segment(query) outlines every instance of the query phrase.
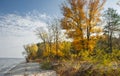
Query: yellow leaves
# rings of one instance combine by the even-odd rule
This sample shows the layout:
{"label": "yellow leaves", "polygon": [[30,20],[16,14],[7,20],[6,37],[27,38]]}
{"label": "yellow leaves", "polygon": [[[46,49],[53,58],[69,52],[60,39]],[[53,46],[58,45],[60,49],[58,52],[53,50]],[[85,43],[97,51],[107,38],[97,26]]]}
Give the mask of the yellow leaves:
{"label": "yellow leaves", "polygon": [[47,42],[46,45],[46,50],[43,51],[43,57],[46,57],[53,56],[53,57],[57,55],[57,56],[62,57],[64,57],[67,53],[68,55],[68,53],[70,50],[71,44],[68,42],[59,42],[58,46],[59,46],[57,51],[56,49],[56,44],[54,43],[51,44],[51,50],[50,47]]}
{"label": "yellow leaves", "polygon": [[26,45],[25,48],[27,54],[29,58],[35,58],[37,56],[38,46],[35,44],[31,44],[33,45]]}
{"label": "yellow leaves", "polygon": [[30,51],[37,52],[38,50],[38,46],[36,44],[32,44],[34,45],[31,45],[30,49],[29,47]]}
{"label": "yellow leaves", "polygon": [[96,33],[101,33],[102,32],[102,28],[98,26],[96,26],[92,28],[91,31],[91,32]]}
{"label": "yellow leaves", "polygon": [[76,58],[78,56],[75,54],[71,54],[72,59],[73,58]]}
{"label": "yellow leaves", "polygon": [[52,50],[51,52],[53,56],[54,55],[55,57],[56,53],[56,50]]}
{"label": "yellow leaves", "polygon": [[49,52],[48,51],[44,51],[43,53],[43,57],[45,57],[49,56]]}
{"label": "yellow leaves", "polygon": [[[67,5],[63,5],[63,9],[65,10],[62,10],[64,14],[63,13],[64,17],[61,21],[62,27],[67,30],[68,31],[66,31],[69,37],[73,39],[73,45],[75,49],[73,50],[79,50],[79,51],[84,49],[84,50],[88,49],[86,50],[93,50],[94,47],[97,39],[98,39],[102,31],[103,30],[99,27],[97,27],[97,24],[101,21],[100,19],[101,13],[100,15],[102,7],[105,2],[104,0],[103,1],[97,0],[88,0],[90,1],[84,0],[69,0],[68,5],[67,7]],[[92,40],[92,44],[91,42]],[[73,30],[75,31],[72,31]]]}
{"label": "yellow leaves", "polygon": [[[74,47],[76,51],[78,51],[83,50],[84,46],[85,46],[83,40],[81,39],[74,39],[73,43],[72,44]],[[81,45],[82,44],[84,45]]]}
{"label": "yellow leaves", "polygon": [[95,45],[95,41],[91,41],[90,43],[89,41],[89,50],[92,51],[93,51]]}
{"label": "yellow leaves", "polygon": [[84,57],[88,57],[89,56],[89,52],[88,51],[84,51],[83,53],[82,51],[82,56]]}
{"label": "yellow leaves", "polygon": [[58,55],[59,56],[61,57],[65,55],[64,54],[61,50],[58,50],[56,53],[56,50],[52,50],[51,52],[44,52],[44,56],[49,56],[50,54],[54,56]]}
{"label": "yellow leaves", "polygon": [[58,49],[58,54],[57,55],[62,57],[63,56],[64,56],[63,52],[59,50]]}
{"label": "yellow leaves", "polygon": [[72,15],[72,10],[71,12],[70,8],[64,6],[63,9],[63,10],[67,12],[64,12],[64,16],[69,17],[73,16]]}

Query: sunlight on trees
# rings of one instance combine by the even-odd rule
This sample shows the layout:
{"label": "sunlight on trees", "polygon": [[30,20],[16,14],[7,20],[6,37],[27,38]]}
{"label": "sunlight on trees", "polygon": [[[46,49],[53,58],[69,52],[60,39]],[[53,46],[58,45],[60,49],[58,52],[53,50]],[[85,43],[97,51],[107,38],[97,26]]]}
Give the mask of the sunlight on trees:
{"label": "sunlight on trees", "polygon": [[96,36],[98,35],[92,35],[96,33],[97,33],[97,34],[102,32],[98,29],[94,29],[99,23],[101,20],[100,21],[101,11],[105,2],[105,0],[102,1],[98,0],[88,0],[90,1],[84,0],[69,0],[68,2],[63,4],[62,6],[62,10],[64,17],[61,21],[61,25],[63,29],[67,30],[66,32],[69,37],[73,39],[73,43],[72,45],[74,46],[74,50],[78,51],[77,53],[81,50],[86,50],[93,51],[94,47],[96,43],[96,41],[99,37]]}
{"label": "sunlight on trees", "polygon": [[61,51],[61,47],[60,49],[61,44],[60,43],[65,40],[62,39],[64,38],[64,34],[63,34],[61,29],[60,22],[58,19],[53,19],[55,20],[50,22],[52,23],[49,23],[46,29],[47,30],[42,30],[45,28],[37,28],[36,31],[37,36],[43,41],[44,47],[44,52],[43,53],[45,57],[62,56],[63,56],[63,53]]}
{"label": "sunlight on trees", "polygon": [[[101,12],[106,1],[104,0],[67,0],[67,1],[63,3],[61,8],[63,16],[61,19],[54,19],[45,27],[47,28],[37,28],[35,32],[37,37],[42,41],[40,43],[25,46],[26,56],[28,59],[32,59],[33,60],[38,59],[42,60],[43,67],[47,69],[54,67],[55,67],[54,69],[62,76],[78,76],[82,75],[87,76],[94,75],[96,76],[96,73],[100,76],[108,75],[113,76],[112,72],[116,71],[115,75],[119,74],[118,68],[120,60],[120,33],[119,35],[120,29],[120,16],[115,9],[111,8],[109,8],[103,13],[101,13]],[[116,68],[118,69],[113,69]]]}
{"label": "sunlight on trees", "polygon": [[36,58],[38,49],[38,46],[35,44],[31,44],[33,45],[26,45],[24,46],[25,50],[25,54],[27,54],[29,60],[30,59],[31,60]]}

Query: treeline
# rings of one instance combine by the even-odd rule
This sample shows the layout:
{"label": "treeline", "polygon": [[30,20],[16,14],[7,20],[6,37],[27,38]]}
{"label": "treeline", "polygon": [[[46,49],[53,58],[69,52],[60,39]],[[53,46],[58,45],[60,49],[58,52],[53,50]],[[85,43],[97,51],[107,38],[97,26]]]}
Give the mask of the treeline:
{"label": "treeline", "polygon": [[[49,47],[49,43],[46,43],[46,50],[43,48],[45,47],[44,43],[39,43],[35,44],[27,45],[24,47],[26,51],[27,57],[28,60],[43,59],[50,58],[54,58],[56,57],[59,58],[57,57],[62,58],[68,58],[69,60],[70,52],[71,42],[67,42],[63,41],[65,42],[59,42],[59,48],[57,52],[56,50],[56,46],[53,42],[51,45],[51,47]],[[51,48],[52,51],[50,51]]]}
{"label": "treeline", "polygon": [[[114,58],[118,60],[120,59],[120,16],[115,9],[111,8],[109,8],[102,13],[101,12],[105,3],[105,0],[99,1],[101,0],[88,0],[90,1],[84,0],[68,0],[67,2],[62,4],[61,11],[62,9],[63,18],[61,19],[53,19],[47,26],[47,28],[37,28],[36,31],[36,35],[43,41],[41,42],[36,44],[26,45],[24,46],[25,50],[26,57],[28,60],[43,59],[49,58],[50,59],[72,59],[70,58],[78,59],[82,59],[84,60],[86,58],[91,58],[91,60],[94,60],[94,58],[99,58],[100,56],[104,58],[107,55],[111,55],[110,59],[114,54],[114,57]],[[116,53],[118,54],[115,55],[115,52]]]}

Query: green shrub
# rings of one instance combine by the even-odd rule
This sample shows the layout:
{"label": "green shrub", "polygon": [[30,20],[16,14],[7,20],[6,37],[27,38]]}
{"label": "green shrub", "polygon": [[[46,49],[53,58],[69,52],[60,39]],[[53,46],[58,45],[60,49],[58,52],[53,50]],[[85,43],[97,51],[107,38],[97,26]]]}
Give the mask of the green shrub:
{"label": "green shrub", "polygon": [[46,60],[42,62],[40,66],[41,66],[41,68],[45,70],[49,70],[52,69],[52,65],[50,61],[48,60]]}

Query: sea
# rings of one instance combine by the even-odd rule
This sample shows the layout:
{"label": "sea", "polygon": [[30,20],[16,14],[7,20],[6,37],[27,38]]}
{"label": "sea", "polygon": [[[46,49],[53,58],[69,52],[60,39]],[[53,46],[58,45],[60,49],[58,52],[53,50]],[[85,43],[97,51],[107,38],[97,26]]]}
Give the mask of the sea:
{"label": "sea", "polygon": [[12,67],[20,63],[25,62],[25,59],[23,58],[0,58],[0,73],[3,73]]}

